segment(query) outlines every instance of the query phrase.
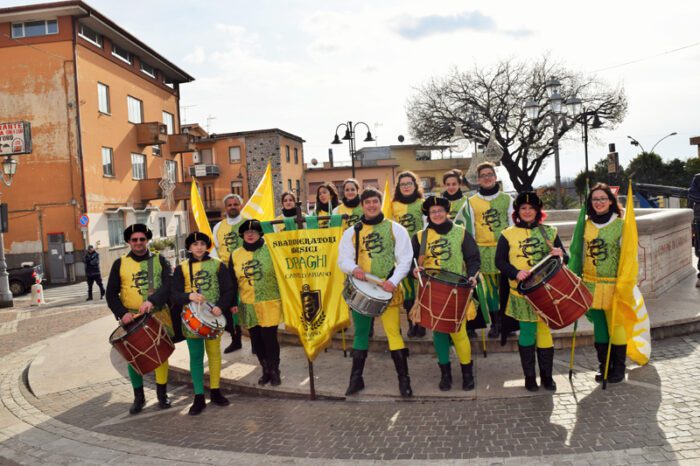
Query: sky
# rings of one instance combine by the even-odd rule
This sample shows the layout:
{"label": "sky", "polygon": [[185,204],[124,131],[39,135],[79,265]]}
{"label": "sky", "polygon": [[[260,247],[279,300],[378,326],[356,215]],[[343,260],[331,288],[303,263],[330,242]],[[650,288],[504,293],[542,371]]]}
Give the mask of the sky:
{"label": "sky", "polygon": [[[92,5],[197,79],[181,87],[182,122],[197,123],[215,133],[277,127],[305,138],[305,161],[327,159],[328,148],[333,148],[336,160],[349,159],[347,144],[330,146],[337,126],[344,121],[365,121],[381,145],[396,144],[400,134],[410,143],[406,113],[407,101],[424,82],[456,70],[490,66],[503,59],[534,60],[546,54],[570,69],[592,75],[613,87],[623,86],[629,101],[627,117],[616,129],[592,131],[589,146],[589,165],[605,157],[608,143],[615,143],[623,166],[639,152],[625,136],[633,136],[647,150],[670,132],[679,133],[660,142],[655,151],[665,159],[697,157],[697,146],[689,146],[689,138],[700,135],[700,32],[696,20],[700,13],[700,2],[670,0],[659,4],[624,1],[553,2],[489,1],[345,1],[327,0],[287,1],[91,0]],[[561,146],[562,178],[573,177],[584,168],[583,143],[575,137]],[[541,170],[536,186],[554,180],[554,162]],[[0,6],[12,6],[28,2],[0,0]]]}

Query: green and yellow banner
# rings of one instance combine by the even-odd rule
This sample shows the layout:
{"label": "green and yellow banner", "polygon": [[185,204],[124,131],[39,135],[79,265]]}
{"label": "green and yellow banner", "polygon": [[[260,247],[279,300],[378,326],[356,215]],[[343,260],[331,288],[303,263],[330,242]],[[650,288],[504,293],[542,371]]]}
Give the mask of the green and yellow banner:
{"label": "green and yellow banner", "polygon": [[265,241],[268,246],[276,272],[283,308],[285,327],[298,335],[309,360],[313,361],[318,354],[330,344],[333,333],[349,326],[349,313],[347,305],[342,296],[345,276],[338,266],[338,245],[343,232],[340,226],[318,229],[304,229],[265,234]]}

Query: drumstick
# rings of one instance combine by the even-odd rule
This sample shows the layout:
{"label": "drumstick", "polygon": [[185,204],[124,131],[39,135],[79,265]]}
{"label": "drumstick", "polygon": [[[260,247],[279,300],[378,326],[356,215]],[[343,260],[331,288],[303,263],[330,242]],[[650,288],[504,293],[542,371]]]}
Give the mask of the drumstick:
{"label": "drumstick", "polygon": [[414,258],[413,260],[415,268],[419,270],[418,276],[418,280],[421,287],[423,287],[424,286],[422,280],[420,273],[419,266],[416,259]]}
{"label": "drumstick", "polygon": [[374,275],[367,273],[365,275],[366,281],[373,283],[379,286],[383,286],[384,280],[382,280],[378,277]]}

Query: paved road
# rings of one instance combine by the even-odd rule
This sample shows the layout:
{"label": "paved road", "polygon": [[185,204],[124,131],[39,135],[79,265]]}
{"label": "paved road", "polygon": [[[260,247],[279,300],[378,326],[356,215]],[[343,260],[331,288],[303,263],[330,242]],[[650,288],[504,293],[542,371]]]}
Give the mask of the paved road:
{"label": "paved road", "polygon": [[[459,462],[467,459],[473,464],[700,464],[700,394],[696,382],[700,377],[700,334],[655,342],[653,364],[629,371],[629,381],[602,391],[589,372],[575,375],[575,393],[497,400],[409,402],[347,402],[264,399],[231,394],[232,405],[227,408],[210,407],[197,419],[185,415],[190,402],[190,388],[184,385],[173,387],[175,402],[173,409],[161,411],[153,406],[152,378],[147,388],[148,407],[138,417],[125,415],[131,400],[131,388],[123,378],[36,399],[23,382],[23,371],[45,344],[42,340],[108,313],[104,306],[82,306],[0,312],[1,329],[16,326],[16,332],[0,333],[0,398],[4,406],[0,413],[0,462],[26,464],[321,464],[379,460]],[[590,350],[580,351],[580,358],[588,367],[594,356]],[[80,355],[66,355],[79,364]]]}

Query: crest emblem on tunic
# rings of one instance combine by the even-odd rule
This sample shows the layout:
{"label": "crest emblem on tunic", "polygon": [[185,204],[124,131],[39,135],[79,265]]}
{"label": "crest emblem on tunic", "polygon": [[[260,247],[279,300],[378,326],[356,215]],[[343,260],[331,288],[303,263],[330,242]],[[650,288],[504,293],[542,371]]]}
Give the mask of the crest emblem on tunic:
{"label": "crest emblem on tunic", "polygon": [[212,283],[211,282],[211,275],[208,271],[204,270],[200,270],[194,273],[193,283],[195,288],[200,291],[208,291],[211,287]]}
{"label": "crest emblem on tunic", "polygon": [[487,226],[490,231],[493,232],[495,228],[500,228],[502,224],[500,216],[498,210],[493,208],[485,210],[482,215],[483,222],[482,225]]}
{"label": "crest emblem on tunic", "polygon": [[325,320],[325,313],[322,308],[321,290],[311,290],[309,284],[304,284],[300,293],[302,306],[302,323],[305,330],[314,330],[320,326]]}
{"label": "crest emblem on tunic", "polygon": [[608,246],[605,240],[601,238],[596,238],[589,242],[587,248],[588,256],[592,258],[593,264],[595,267],[601,262],[606,261],[609,255],[608,250]]}
{"label": "crest emblem on tunic", "polygon": [[518,246],[522,254],[517,256],[526,258],[529,266],[532,267],[540,261],[546,256],[546,253],[542,251],[542,243],[539,238],[531,237],[521,241],[520,241]]}
{"label": "crest emblem on tunic", "polygon": [[428,247],[431,256],[435,258],[436,265],[439,266],[442,261],[448,261],[452,257],[452,253],[449,241],[445,238],[441,238],[429,244]]}

